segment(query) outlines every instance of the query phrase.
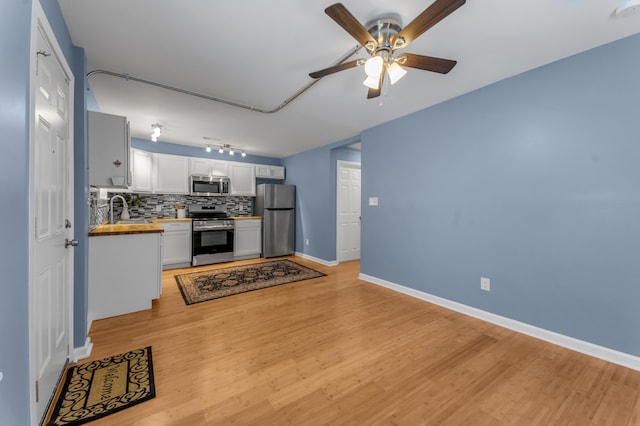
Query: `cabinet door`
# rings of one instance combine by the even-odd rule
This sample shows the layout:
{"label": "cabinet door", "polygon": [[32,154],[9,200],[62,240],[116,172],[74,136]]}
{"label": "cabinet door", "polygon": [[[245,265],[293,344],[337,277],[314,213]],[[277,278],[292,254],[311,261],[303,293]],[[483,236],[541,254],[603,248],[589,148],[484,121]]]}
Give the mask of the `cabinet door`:
{"label": "cabinet door", "polygon": [[206,176],[210,175],[212,162],[210,159],[196,158],[189,158],[189,175],[201,175]]}
{"label": "cabinet door", "polygon": [[181,263],[187,263],[191,261],[191,231],[166,231],[164,234],[164,247],[162,263],[163,265],[167,265]]}
{"label": "cabinet door", "polygon": [[212,175],[229,177],[229,163],[228,161],[220,160],[212,160],[211,167],[211,173]]}
{"label": "cabinet door", "polygon": [[264,165],[259,165],[259,164],[255,166],[256,172],[256,177],[260,178],[275,179],[280,179],[280,180],[284,179],[284,167],[280,166]]}
{"label": "cabinet door", "polygon": [[230,187],[231,185],[230,195],[245,196],[255,196],[256,192],[255,169],[253,164],[231,162],[229,166],[230,176]]}
{"label": "cabinet door", "polygon": [[237,220],[234,235],[234,257],[251,256],[259,257],[262,249],[262,243],[261,220]]}
{"label": "cabinet door", "polygon": [[188,175],[188,158],[179,156],[160,154],[154,154],[154,164],[156,180],[155,193],[183,194],[187,194],[189,189]]}
{"label": "cabinet door", "polygon": [[256,177],[261,178],[271,178],[271,166],[267,165],[262,165],[258,164],[255,166],[256,172]]}
{"label": "cabinet door", "polygon": [[111,187],[127,187],[130,183],[130,157],[130,145],[128,125],[126,117],[90,111],[88,111],[88,118],[89,185]]}
{"label": "cabinet door", "polygon": [[152,155],[148,152],[136,150],[132,150],[133,177],[132,188],[133,191],[144,192],[150,192],[153,190],[152,183]]}
{"label": "cabinet door", "polygon": [[282,166],[271,166],[271,177],[274,179],[279,179],[281,180],[285,178],[285,168]]}

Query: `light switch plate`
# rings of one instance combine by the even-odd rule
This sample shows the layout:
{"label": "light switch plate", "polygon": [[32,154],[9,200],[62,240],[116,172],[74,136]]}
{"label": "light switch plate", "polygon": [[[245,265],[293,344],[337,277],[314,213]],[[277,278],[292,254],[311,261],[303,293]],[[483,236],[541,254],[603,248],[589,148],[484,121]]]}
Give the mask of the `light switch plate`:
{"label": "light switch plate", "polygon": [[369,206],[378,206],[378,197],[369,197]]}
{"label": "light switch plate", "polygon": [[490,291],[490,280],[489,278],[481,277],[480,279],[481,289],[486,291]]}

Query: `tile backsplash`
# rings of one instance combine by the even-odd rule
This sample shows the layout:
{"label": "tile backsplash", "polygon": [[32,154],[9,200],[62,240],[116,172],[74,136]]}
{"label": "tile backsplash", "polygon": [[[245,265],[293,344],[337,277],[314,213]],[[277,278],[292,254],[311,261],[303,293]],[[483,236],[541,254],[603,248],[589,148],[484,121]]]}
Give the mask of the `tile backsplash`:
{"label": "tile backsplash", "polygon": [[[127,201],[131,218],[142,217],[149,219],[156,218],[177,218],[176,206],[194,204],[225,206],[230,216],[251,216],[253,212],[253,197],[228,196],[224,197],[198,197],[187,195],[128,193],[131,201]],[[98,200],[97,194],[92,191],[90,203],[90,225],[92,229],[109,219],[109,200]],[[117,198],[114,202],[114,216],[119,218],[122,211],[122,202]],[[108,192],[109,199],[115,195],[125,195],[124,193]],[[135,206],[131,200],[139,200]]]}

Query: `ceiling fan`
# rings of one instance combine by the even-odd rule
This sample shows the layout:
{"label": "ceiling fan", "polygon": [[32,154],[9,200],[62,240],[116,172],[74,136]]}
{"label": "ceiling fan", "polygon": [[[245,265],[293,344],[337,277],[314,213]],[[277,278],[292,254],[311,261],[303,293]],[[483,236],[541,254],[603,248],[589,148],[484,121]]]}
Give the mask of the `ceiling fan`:
{"label": "ceiling fan", "polygon": [[369,88],[367,98],[371,99],[380,96],[385,73],[389,76],[389,80],[392,85],[405,75],[406,71],[402,66],[446,74],[456,65],[457,61],[408,53],[401,53],[395,51],[407,46],[418,37],[464,4],[467,0],[437,0],[403,28],[399,15],[390,14],[367,23],[367,27],[363,26],[346,8],[342,3],[336,3],[326,8],[324,12],[361,44],[367,51],[371,57],[367,59],[358,59],[338,64],[309,74],[313,78],[320,78],[341,71],[363,65],[367,76],[363,84]]}

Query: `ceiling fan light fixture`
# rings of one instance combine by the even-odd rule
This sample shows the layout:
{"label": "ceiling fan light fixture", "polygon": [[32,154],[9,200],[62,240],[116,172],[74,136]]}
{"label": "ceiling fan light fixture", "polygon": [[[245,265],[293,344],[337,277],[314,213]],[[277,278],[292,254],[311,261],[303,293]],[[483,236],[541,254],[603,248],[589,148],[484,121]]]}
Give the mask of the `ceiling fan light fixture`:
{"label": "ceiling fan light fixture", "polygon": [[365,63],[364,68],[367,75],[371,78],[379,78],[379,77],[383,70],[384,61],[382,57],[376,55],[368,59]]}
{"label": "ceiling fan light fixture", "polygon": [[389,76],[389,80],[392,85],[394,84],[402,78],[407,72],[405,69],[400,66],[397,62],[394,62],[387,66],[387,72]]}
{"label": "ceiling fan light fixture", "polygon": [[379,76],[373,77],[374,76],[369,76],[364,80],[363,84],[369,88],[372,89],[377,90],[379,87]]}

